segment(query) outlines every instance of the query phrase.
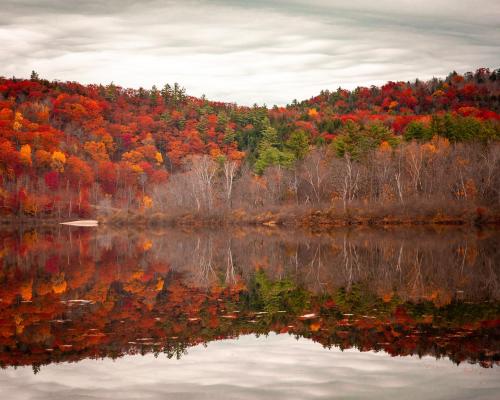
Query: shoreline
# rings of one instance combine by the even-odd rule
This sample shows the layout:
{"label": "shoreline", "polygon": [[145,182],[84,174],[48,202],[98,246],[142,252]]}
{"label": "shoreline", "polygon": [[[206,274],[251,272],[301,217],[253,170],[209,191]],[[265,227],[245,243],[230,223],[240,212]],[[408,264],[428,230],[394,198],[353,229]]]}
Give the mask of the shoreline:
{"label": "shoreline", "polygon": [[[239,210],[218,214],[187,213],[180,215],[170,215],[159,213],[118,213],[108,216],[100,216],[88,217],[98,221],[98,227],[109,226],[123,227],[128,226],[149,227],[158,227],[162,226],[188,228],[256,227],[306,229],[312,231],[326,231],[337,228],[353,226],[378,227],[391,226],[468,226],[478,228],[496,226],[500,226],[500,212],[479,213],[469,210],[454,214],[445,215],[439,212],[429,215],[412,215],[408,214],[384,215],[375,215],[367,213],[341,213],[330,210],[310,210],[301,212],[283,209],[254,213],[249,213]],[[63,219],[56,218],[2,217],[0,221],[0,228],[12,226],[35,227],[51,227],[79,219],[74,217]]]}

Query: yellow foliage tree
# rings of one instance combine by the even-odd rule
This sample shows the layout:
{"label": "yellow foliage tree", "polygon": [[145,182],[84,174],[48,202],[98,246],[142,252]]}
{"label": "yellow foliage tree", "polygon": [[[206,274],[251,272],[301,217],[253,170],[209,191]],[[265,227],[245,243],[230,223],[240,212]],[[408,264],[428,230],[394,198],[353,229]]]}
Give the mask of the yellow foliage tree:
{"label": "yellow foliage tree", "polygon": [[66,162],[66,158],[65,154],[59,151],[55,151],[52,153],[51,160],[51,167],[55,170],[61,172],[65,171],[64,170],[64,166]]}
{"label": "yellow foliage tree", "polygon": [[163,158],[160,152],[156,152],[155,157],[157,164],[159,165],[163,163]]}
{"label": "yellow foliage tree", "polygon": [[308,110],[308,113],[309,117],[314,118],[316,118],[318,115],[318,111],[314,108],[312,108]]}
{"label": "yellow foliage tree", "polygon": [[125,161],[129,162],[133,164],[136,164],[144,160],[144,158],[143,154],[138,151],[134,150],[129,151],[131,152],[125,152],[122,156],[122,160]]}
{"label": "yellow foliage tree", "polygon": [[18,131],[22,128],[23,124],[23,117],[21,113],[20,112],[16,112],[13,124],[13,130]]}
{"label": "yellow foliage tree", "polygon": [[89,141],[84,144],[84,149],[89,156],[95,161],[109,161],[109,155],[108,155],[105,143],[101,142]]}
{"label": "yellow foliage tree", "polygon": [[131,167],[130,167],[132,171],[133,172],[138,175],[142,174],[144,172],[142,168],[138,165],[131,165]]}
{"label": "yellow foliage tree", "polygon": [[32,164],[32,152],[31,148],[29,144],[24,144],[26,145],[21,146],[20,153],[20,158],[23,165],[27,166],[31,166]]}

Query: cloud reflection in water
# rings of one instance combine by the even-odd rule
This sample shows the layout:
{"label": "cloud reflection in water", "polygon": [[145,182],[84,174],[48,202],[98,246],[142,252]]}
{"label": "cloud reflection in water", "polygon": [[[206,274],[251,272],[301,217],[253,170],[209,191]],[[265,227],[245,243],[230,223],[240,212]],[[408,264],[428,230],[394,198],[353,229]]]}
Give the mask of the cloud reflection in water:
{"label": "cloud reflection in water", "polygon": [[200,345],[188,350],[188,355],[179,360],[169,359],[161,355],[156,359],[150,354],[143,356],[129,356],[115,360],[86,360],[76,363],[51,364],[43,367],[36,376],[29,367],[0,371],[0,394],[3,399],[15,400],[20,399],[121,399],[310,399],[352,398],[457,399],[495,399],[500,388],[500,374],[498,368],[486,369],[464,363],[456,366],[447,360],[436,360],[431,357],[391,357],[385,353],[361,352],[354,350],[324,349],[321,345],[305,339],[295,340],[293,336],[272,334],[268,337],[243,336],[239,339],[208,343],[207,349]]}

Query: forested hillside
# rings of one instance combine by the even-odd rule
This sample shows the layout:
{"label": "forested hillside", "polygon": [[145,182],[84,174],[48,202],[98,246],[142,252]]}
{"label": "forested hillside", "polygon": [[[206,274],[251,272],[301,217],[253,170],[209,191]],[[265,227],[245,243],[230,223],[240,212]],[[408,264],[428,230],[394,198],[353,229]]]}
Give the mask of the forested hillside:
{"label": "forested hillside", "polygon": [[326,91],[306,101],[294,101],[286,107],[245,107],[188,96],[179,84],[147,89],[127,89],[111,84],[106,86],[42,80],[34,71],[30,80],[0,78],[0,214],[4,217],[62,218],[99,216],[122,212],[171,215],[190,213],[217,214],[253,209],[266,210],[276,207],[296,207],[333,210],[346,214],[362,210],[371,212],[440,213],[451,210],[497,210],[500,202],[500,146],[500,70],[480,69],[463,75],[452,73],[445,79],[409,82],[389,82],[381,87]]}

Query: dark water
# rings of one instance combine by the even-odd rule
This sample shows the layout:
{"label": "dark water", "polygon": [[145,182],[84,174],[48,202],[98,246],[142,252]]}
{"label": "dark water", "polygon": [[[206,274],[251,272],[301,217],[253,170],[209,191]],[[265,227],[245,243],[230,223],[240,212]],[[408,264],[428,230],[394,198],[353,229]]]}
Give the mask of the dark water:
{"label": "dark water", "polygon": [[169,398],[245,399],[334,398],[498,398],[500,387],[500,232],[495,230],[469,231],[455,228],[429,229],[368,229],[340,230],[321,235],[265,229],[188,232],[179,230],[137,231],[60,227],[42,230],[14,229],[0,234],[0,397],[8,399]]}

